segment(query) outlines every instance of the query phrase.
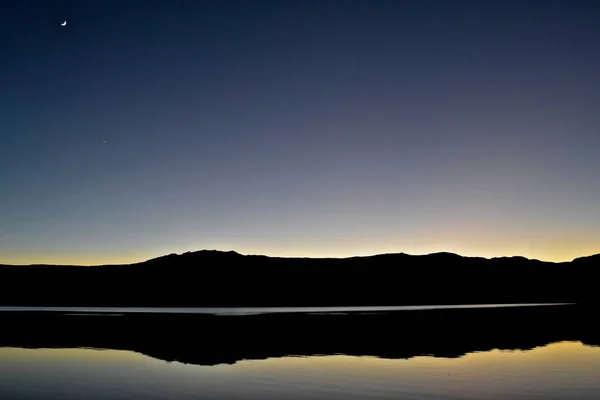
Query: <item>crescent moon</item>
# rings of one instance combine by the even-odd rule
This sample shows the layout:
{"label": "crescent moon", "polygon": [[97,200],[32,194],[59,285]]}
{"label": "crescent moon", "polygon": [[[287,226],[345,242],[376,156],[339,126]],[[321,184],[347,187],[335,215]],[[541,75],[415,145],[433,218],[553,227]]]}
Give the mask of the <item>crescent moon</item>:
{"label": "crescent moon", "polygon": [[66,26],[67,22],[65,21],[64,21],[60,24],[62,26]]}

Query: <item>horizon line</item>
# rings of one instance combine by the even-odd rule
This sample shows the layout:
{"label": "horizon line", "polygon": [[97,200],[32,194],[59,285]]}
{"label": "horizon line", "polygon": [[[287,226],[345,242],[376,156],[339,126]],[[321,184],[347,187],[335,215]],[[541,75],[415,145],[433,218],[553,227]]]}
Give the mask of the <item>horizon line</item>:
{"label": "horizon line", "polygon": [[319,257],[297,256],[275,256],[263,254],[245,254],[232,250],[206,249],[201,250],[187,251],[180,253],[168,253],[138,261],[127,263],[89,264],[47,264],[43,263],[21,264],[6,264],[0,263],[0,266],[62,266],[85,267],[120,266],[139,264],[164,257],[173,256],[181,256],[190,253],[208,252],[231,253],[246,257],[261,257],[285,259],[303,259],[322,260],[326,259],[331,260],[344,260],[356,258],[364,258],[389,255],[423,256],[441,255],[440,254],[457,256],[463,258],[475,258],[489,260],[503,258],[522,258],[527,260],[553,264],[570,263],[578,259],[600,255],[600,253],[585,255],[574,258],[569,261],[548,261],[517,255],[510,255],[489,257],[466,255],[445,251],[417,254],[412,254],[400,252],[373,253],[341,257]]}

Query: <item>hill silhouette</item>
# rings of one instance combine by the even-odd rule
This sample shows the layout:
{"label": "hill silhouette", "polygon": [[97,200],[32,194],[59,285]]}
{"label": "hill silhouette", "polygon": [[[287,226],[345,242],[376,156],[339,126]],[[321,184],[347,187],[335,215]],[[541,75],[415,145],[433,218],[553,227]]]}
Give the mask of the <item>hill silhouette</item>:
{"label": "hill silhouette", "polygon": [[578,258],[571,262],[553,263],[519,257],[504,257],[488,259],[477,257],[465,257],[450,253],[438,253],[427,255],[389,254],[344,258],[283,258],[205,250],[180,254],[172,254],[129,265],[79,266],[38,265],[22,266],[0,265],[0,305],[30,306],[304,306],[405,305],[544,302],[599,302],[597,283],[600,276],[600,255]]}

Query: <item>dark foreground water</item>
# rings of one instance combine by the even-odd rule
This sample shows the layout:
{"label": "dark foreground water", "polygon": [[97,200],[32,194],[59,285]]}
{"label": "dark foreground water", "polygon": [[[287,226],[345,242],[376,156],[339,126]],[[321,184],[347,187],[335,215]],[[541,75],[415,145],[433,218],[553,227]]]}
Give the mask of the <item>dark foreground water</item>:
{"label": "dark foreground water", "polygon": [[300,314],[268,314],[244,316],[176,315],[141,313],[116,317],[23,312],[0,313],[0,399],[327,399],[600,399],[600,333],[596,327],[597,309],[578,306],[405,311],[374,314],[320,315]]}

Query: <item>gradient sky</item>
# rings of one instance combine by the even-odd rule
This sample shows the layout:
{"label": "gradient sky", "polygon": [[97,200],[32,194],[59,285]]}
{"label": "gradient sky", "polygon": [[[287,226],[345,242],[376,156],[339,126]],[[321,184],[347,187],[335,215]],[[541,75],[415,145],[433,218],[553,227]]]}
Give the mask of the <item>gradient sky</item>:
{"label": "gradient sky", "polygon": [[63,263],[92,264],[140,261],[168,253],[212,249],[278,256],[336,257],[391,252],[418,254],[442,251],[486,257],[516,255],[561,262],[600,251],[600,2],[576,0],[555,1],[301,0],[280,1],[122,0],[41,1],[7,0],[0,7],[0,263]]}

